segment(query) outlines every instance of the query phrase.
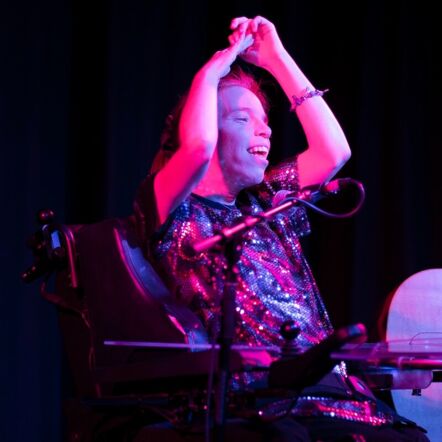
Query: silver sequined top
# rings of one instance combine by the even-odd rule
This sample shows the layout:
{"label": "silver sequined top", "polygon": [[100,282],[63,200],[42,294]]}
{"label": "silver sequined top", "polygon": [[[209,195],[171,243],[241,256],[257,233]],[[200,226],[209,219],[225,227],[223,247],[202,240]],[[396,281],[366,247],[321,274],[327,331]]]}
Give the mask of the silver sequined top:
{"label": "silver sequined top", "polygon": [[[185,303],[199,316],[209,333],[216,335],[219,327],[220,298],[223,292],[226,260],[223,254],[213,251],[194,256],[190,251],[191,245],[212,236],[225,227],[231,226],[247,215],[254,215],[271,207],[274,196],[279,190],[299,191],[297,175],[296,160],[290,160],[267,171],[264,181],[259,185],[242,192],[238,197],[235,206],[229,207],[192,194],[173,212],[162,226],[158,226],[153,191],[153,176],[147,177],[140,187],[134,206],[140,238],[145,242],[147,254],[179,302]],[[257,225],[243,235],[241,250],[237,261],[236,318],[235,342],[239,344],[258,345],[281,345],[280,326],[287,319],[295,320],[300,327],[300,334],[296,341],[303,346],[310,346],[318,343],[334,331],[300,244],[300,237],[309,233],[309,226],[304,208],[297,206],[277,215],[273,220]],[[325,416],[365,423],[376,426],[391,422],[392,417],[380,412],[370,398],[364,401],[354,400],[352,392],[348,388],[345,366],[341,364],[333,369],[343,385],[345,399],[335,399],[328,397],[301,396],[290,413],[300,416]],[[261,379],[260,372],[246,373],[234,377],[232,387],[242,389]],[[270,410],[260,412],[278,416],[277,404],[271,404]],[[282,407],[285,414],[287,410],[285,402]]]}
{"label": "silver sequined top", "polygon": [[[271,221],[256,225],[242,237],[242,247],[237,264],[238,278],[236,293],[236,312],[237,316],[235,342],[253,345],[281,345],[279,329],[284,320],[293,319],[299,324],[301,331],[297,343],[308,346],[318,343],[331,333],[332,327],[309,267],[303,254],[299,238],[310,232],[305,210],[301,207],[293,207],[287,211],[279,214]],[[226,260],[222,254],[213,251],[194,256],[190,252],[191,245],[214,234],[223,228],[235,224],[244,215],[253,215],[271,207],[274,194],[282,189],[298,191],[296,160],[290,160],[268,171],[263,183],[239,194],[235,206],[229,207],[192,194],[171,214],[165,224],[150,234],[150,252],[152,260],[163,275],[173,275],[173,280],[169,277],[166,281],[178,300],[188,305],[201,319],[208,330],[214,333],[218,330],[218,317],[220,298],[223,292]],[[146,204],[146,192],[143,192],[143,202],[139,197],[135,205],[136,212],[142,224],[146,227],[146,209],[141,205]],[[146,237],[146,228],[141,228]]]}

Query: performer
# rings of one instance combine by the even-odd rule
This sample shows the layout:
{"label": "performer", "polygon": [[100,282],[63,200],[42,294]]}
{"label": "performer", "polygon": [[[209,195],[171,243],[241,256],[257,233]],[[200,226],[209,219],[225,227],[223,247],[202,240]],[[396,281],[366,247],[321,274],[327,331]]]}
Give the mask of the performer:
{"label": "performer", "polygon": [[[260,16],[251,19],[243,17],[232,19],[228,48],[217,52],[196,74],[189,90],[168,118],[161,145],[150,174],[140,186],[134,205],[140,235],[145,245],[147,255],[157,267],[177,299],[198,314],[211,336],[218,336],[220,301],[223,292],[226,261],[222,254],[211,251],[194,256],[190,251],[191,245],[214,234],[223,228],[235,224],[242,216],[258,213],[271,207],[275,193],[282,189],[295,192],[304,186],[323,183],[331,179],[350,157],[350,150],[342,129],[323,98],[325,91],[317,90],[303,73],[281,43],[274,24]],[[242,246],[237,263],[236,320],[235,341],[252,345],[281,345],[279,329],[283,321],[293,318],[300,326],[299,344],[307,346],[317,344],[330,334],[333,328],[302,250],[299,239],[310,231],[303,207],[294,207],[266,223],[259,224],[245,234],[241,240]],[[373,399],[363,399],[349,391],[345,370],[342,366],[335,370],[337,396],[324,395],[299,401],[292,411],[296,425],[292,430],[315,440],[338,440],[355,435],[355,440],[427,440],[420,430],[409,425],[398,425],[399,419],[391,410],[380,410]],[[308,146],[303,152],[279,165],[268,168],[268,157],[271,146],[271,131],[267,116],[269,104],[257,80],[234,63],[237,58],[267,70],[277,81],[289,99],[291,111],[295,112],[305,132]],[[235,388],[249,388],[260,380],[257,376],[235,377]]]}

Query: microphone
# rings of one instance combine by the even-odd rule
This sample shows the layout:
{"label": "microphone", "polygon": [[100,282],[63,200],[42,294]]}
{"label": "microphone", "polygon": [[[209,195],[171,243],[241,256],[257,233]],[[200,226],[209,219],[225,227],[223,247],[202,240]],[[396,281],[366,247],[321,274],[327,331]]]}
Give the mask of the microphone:
{"label": "microphone", "polygon": [[279,190],[274,196],[272,202],[272,206],[275,207],[280,205],[285,202],[294,198],[309,202],[314,203],[330,195],[334,195],[343,189],[355,184],[356,184],[355,180],[348,178],[339,178],[331,181],[325,184],[318,184],[304,187],[298,192],[294,192],[287,190]]}
{"label": "microphone", "polygon": [[[213,236],[192,245],[190,251],[190,256],[203,252],[224,241],[228,240],[234,236],[252,227],[261,222],[271,219],[274,215],[283,211],[299,202],[303,203],[322,215],[332,218],[347,218],[357,213],[361,207],[365,197],[365,192],[363,184],[351,178],[342,178],[333,180],[326,184],[316,185],[304,187],[300,192],[294,192],[286,190],[281,190],[276,193],[272,200],[272,207],[266,211],[253,216],[248,216],[240,222],[231,227],[226,227]],[[354,208],[348,212],[336,214],[325,211],[315,206],[311,203],[330,195],[336,194],[341,190],[352,185],[357,188],[359,195],[359,199]]]}

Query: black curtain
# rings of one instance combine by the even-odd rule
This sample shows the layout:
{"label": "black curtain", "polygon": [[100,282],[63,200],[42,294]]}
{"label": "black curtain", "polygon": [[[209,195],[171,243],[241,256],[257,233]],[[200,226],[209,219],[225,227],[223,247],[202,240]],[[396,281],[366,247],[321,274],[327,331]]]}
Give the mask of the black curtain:
{"label": "black curtain", "polygon": [[[194,73],[214,51],[227,45],[228,23],[233,16],[259,14],[270,18],[277,26],[283,42],[317,88],[331,88],[326,97],[348,136],[354,154],[339,176],[351,176],[365,183],[367,201],[357,217],[342,222],[311,215],[313,233],[304,245],[335,325],[364,321],[374,340],[377,317],[388,293],[408,276],[427,268],[442,267],[440,155],[440,53],[437,14],[429,2],[324,2],[208,1],[172,2],[98,0],[89,2],[45,0],[38,2],[18,0],[0,3],[1,60],[0,79],[0,124],[2,212],[1,276],[1,416],[0,439],[7,441],[60,441],[60,406],[68,391],[55,310],[39,297],[37,284],[27,286],[20,282],[19,273],[32,263],[24,244],[26,237],[36,229],[35,213],[44,206],[54,209],[61,223],[86,223],[130,214],[134,191],[145,174],[156,150],[163,121],[173,104],[188,85]],[[272,160],[278,160],[306,144],[295,117],[287,112],[289,104],[277,88],[272,91],[275,104],[270,114],[274,133]]]}

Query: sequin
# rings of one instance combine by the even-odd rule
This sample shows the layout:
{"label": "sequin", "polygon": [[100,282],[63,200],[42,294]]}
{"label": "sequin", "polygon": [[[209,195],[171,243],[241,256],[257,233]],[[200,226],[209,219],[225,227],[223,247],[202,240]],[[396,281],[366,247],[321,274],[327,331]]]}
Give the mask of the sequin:
{"label": "sequin", "polygon": [[[307,347],[317,344],[329,335],[333,329],[315,281],[303,253],[300,238],[310,232],[305,209],[299,206],[295,206],[264,223],[258,224],[243,237],[237,263],[236,317],[235,341],[242,344],[255,345],[281,345],[280,326],[286,320],[294,320],[300,328],[297,344]],[[195,255],[190,252],[192,245],[215,234],[222,229],[233,225],[245,216],[258,213],[271,207],[274,196],[280,190],[298,191],[296,161],[289,161],[267,172],[264,182],[238,195],[236,206],[228,207],[192,194],[170,216],[166,225],[150,239],[150,255],[163,274],[174,276],[166,282],[179,301],[186,303],[201,319],[211,336],[218,336],[220,303],[224,288],[224,275],[227,264],[224,255],[215,250]],[[344,400],[339,401],[329,398],[299,398],[293,414],[311,416],[321,415],[379,425],[385,421],[363,402]],[[233,375],[233,384],[238,388],[245,388],[265,377],[264,373],[254,372]],[[345,378],[346,374],[345,364],[341,363],[333,370]]]}
{"label": "sequin", "polygon": [[[302,252],[300,237],[310,232],[304,208],[294,207],[283,213],[279,214],[271,221],[257,225],[244,236],[238,263],[238,282],[236,292],[237,313],[242,319],[236,322],[236,341],[240,335],[251,345],[280,345],[282,340],[279,331],[281,325],[285,320],[294,319],[302,330],[297,342],[301,345],[309,346],[319,343],[333,330],[309,267]],[[174,275],[174,285],[179,287],[178,297],[189,302],[195,312],[199,315],[207,329],[215,333],[219,330],[218,318],[213,315],[214,307],[218,306],[224,287],[224,271],[227,266],[224,256],[215,252],[202,253],[197,259],[186,253],[194,243],[211,236],[224,227],[233,225],[246,215],[268,209],[276,192],[281,189],[296,190],[295,163],[290,162],[270,171],[262,184],[239,195],[237,205],[229,208],[195,195],[189,196],[175,211],[166,231],[154,247],[153,255],[166,274]]]}
{"label": "sequin", "polygon": [[272,402],[266,406],[258,410],[258,415],[263,418],[268,417],[282,417],[288,414],[299,417],[321,417],[325,416],[343,420],[368,424],[374,426],[380,426],[393,423],[393,416],[389,414],[381,412],[377,410],[374,402],[368,401],[345,400],[328,397],[314,396],[302,396],[295,399],[288,399]]}

